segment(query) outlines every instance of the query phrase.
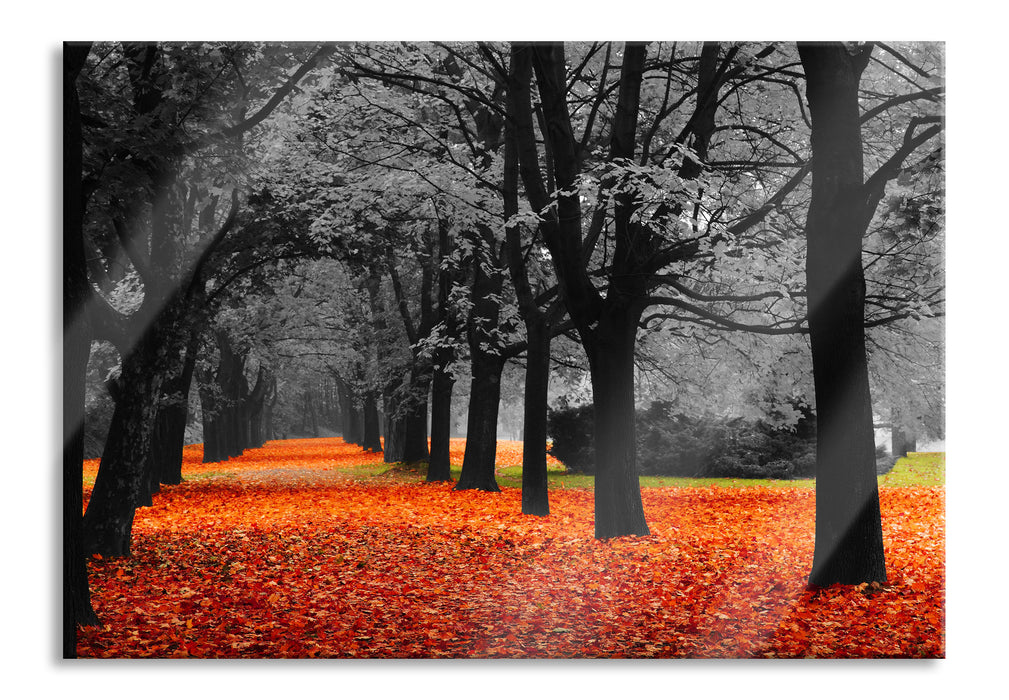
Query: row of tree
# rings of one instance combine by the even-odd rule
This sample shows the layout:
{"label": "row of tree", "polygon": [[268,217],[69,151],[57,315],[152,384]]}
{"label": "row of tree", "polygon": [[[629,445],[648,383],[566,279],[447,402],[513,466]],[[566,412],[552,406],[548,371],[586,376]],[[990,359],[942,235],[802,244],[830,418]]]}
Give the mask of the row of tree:
{"label": "row of tree", "polygon": [[[133,514],[164,483],[178,483],[189,393],[195,377],[202,405],[205,459],[224,459],[270,436],[270,410],[299,372],[331,380],[344,437],[369,449],[383,450],[386,461],[427,461],[430,481],[448,480],[453,387],[463,367],[469,367],[467,446],[458,489],[496,490],[494,460],[503,371],[510,360],[524,364],[522,512],[547,515],[546,414],[551,361],[561,355],[587,368],[595,410],[597,538],[647,533],[635,462],[635,382],[648,372],[676,385],[712,352],[758,367],[778,385],[775,410],[788,404],[811,361],[818,429],[816,551],[811,584],[884,580],[869,384],[870,368],[907,367],[895,337],[931,338],[943,310],[942,243],[941,48],[933,45],[606,44],[369,44],[323,47],[246,44],[69,44],[65,50],[64,478],[67,655],[77,622],[91,621],[84,555],[128,555]],[[112,342],[120,360],[108,384],[115,406],[89,508],[81,521],[81,439],[84,372],[92,339]]]}

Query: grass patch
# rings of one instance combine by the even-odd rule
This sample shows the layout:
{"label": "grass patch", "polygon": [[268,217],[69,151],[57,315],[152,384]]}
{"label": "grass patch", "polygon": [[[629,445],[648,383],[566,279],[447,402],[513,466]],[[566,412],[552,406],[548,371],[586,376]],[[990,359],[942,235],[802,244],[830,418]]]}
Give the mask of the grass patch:
{"label": "grass patch", "polygon": [[917,452],[898,460],[891,471],[879,478],[879,483],[881,487],[945,486],[945,452]]}
{"label": "grass patch", "polygon": [[[776,488],[812,488],[815,484],[813,479],[790,480],[698,478],[643,476],[638,478],[642,488],[705,488],[715,486],[725,488],[742,488],[762,486]],[[548,468],[548,488],[594,488],[594,476],[582,474],[571,474],[561,469]],[[521,487],[521,467],[515,466],[498,469],[498,483],[503,486]]]}
{"label": "grass patch", "polygon": [[[945,482],[945,452],[913,453],[908,457],[901,458],[890,472],[878,478],[879,486],[885,488],[942,486]],[[690,478],[643,476],[639,479],[642,488],[746,488],[755,487],[778,488],[815,488],[815,479],[778,480],[760,479]],[[548,471],[548,488],[585,488],[590,489],[594,487],[594,476],[582,474],[570,474],[562,469],[550,467]],[[497,479],[500,486],[521,488],[521,466],[511,466],[497,470]],[[458,478],[458,468],[453,473],[453,478]]]}

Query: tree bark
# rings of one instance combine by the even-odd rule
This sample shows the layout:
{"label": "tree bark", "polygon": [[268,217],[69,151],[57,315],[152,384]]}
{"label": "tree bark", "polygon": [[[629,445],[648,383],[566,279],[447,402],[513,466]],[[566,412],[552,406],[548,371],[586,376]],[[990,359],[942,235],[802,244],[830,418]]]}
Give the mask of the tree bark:
{"label": "tree bark", "polygon": [[363,446],[364,442],[364,422],[363,409],[360,403],[360,398],[354,390],[348,384],[346,397],[347,405],[347,412],[345,420],[346,432],[344,439],[347,443]]}
{"label": "tree bark", "polygon": [[84,518],[85,552],[89,554],[97,553],[105,557],[129,556],[131,532],[135,509],[150,500],[145,488],[145,475],[158,397],[163,379],[160,355],[165,344],[155,324],[148,329],[131,352],[122,359],[122,369],[118,384],[117,400],[91,498]]}
{"label": "tree bark", "polygon": [[841,44],[798,46],[807,81],[806,92],[812,119],[812,196],[806,223],[808,312],[817,416],[816,533],[810,587],[886,580],[875,456],[871,402],[865,346],[864,317],[865,288],[861,252],[866,225],[863,185],[863,162],[858,99],[859,69],[854,58]]}
{"label": "tree bark", "polygon": [[82,467],[84,451],[84,424],[86,376],[91,334],[86,306],[90,291],[83,237],[84,199],[82,188],[82,137],[80,108],[76,80],[86,61],[91,45],[65,43],[63,60],[63,281],[63,455],[62,478],[63,518],[63,611],[62,653],[64,658],[76,658],[77,625],[98,625],[98,620],[91,603],[83,535]]}
{"label": "tree bark", "polygon": [[500,383],[504,362],[494,336],[499,324],[501,292],[503,288],[504,276],[493,258],[493,237],[480,230],[473,261],[474,276],[471,295],[473,301],[467,330],[472,375],[465,451],[461,474],[455,490],[476,489],[491,491],[500,491],[494,475],[497,435],[497,422],[500,399]]}
{"label": "tree bark", "polygon": [[592,382],[595,432],[595,537],[602,538],[629,535],[648,535],[649,531],[644,514],[636,465],[635,413],[634,394],[634,351],[638,318],[631,310],[608,304],[588,348]]}
{"label": "tree bark", "polygon": [[472,358],[472,376],[465,452],[460,478],[454,490],[475,489],[494,492],[500,491],[494,474],[495,467],[497,432],[497,422],[500,399],[500,384],[504,361],[497,355],[481,352]]}
{"label": "tree bark", "polygon": [[245,448],[261,448],[265,442],[263,423],[263,415],[265,402],[271,382],[270,372],[261,365],[258,371],[256,384],[245,400],[245,416],[247,424],[248,438]]}
{"label": "tree bark", "polygon": [[894,406],[891,409],[891,452],[893,458],[897,458],[906,457],[909,452],[913,452],[917,450],[916,438],[912,429],[906,424],[898,407]]}
{"label": "tree bark", "polygon": [[218,391],[212,375],[209,371],[201,372],[199,378],[199,393],[201,404],[203,431],[203,463],[210,463],[222,461],[226,458],[221,446],[220,407],[217,395]]}
{"label": "tree bark", "polygon": [[365,451],[378,452],[382,451],[381,437],[379,431],[379,422],[377,401],[376,396],[374,391],[370,391],[365,394],[363,409],[363,424],[364,434],[362,447]]}
{"label": "tree bark", "polygon": [[[450,445],[452,421],[452,396],[455,379],[449,368],[456,359],[456,349],[452,344],[437,348],[433,356],[431,412],[431,450],[427,475],[427,482],[451,481]],[[442,219],[438,220],[438,275],[437,279],[438,321],[444,326],[447,337],[445,341],[455,341],[459,333],[459,325],[457,313],[450,303],[450,293],[457,273],[443,265],[449,256],[451,242],[448,226]]]}
{"label": "tree bark", "polygon": [[165,383],[162,402],[157,413],[155,430],[152,441],[150,471],[159,484],[180,484],[182,480],[182,463],[185,440],[185,431],[188,421],[189,396],[196,364],[200,338],[199,330],[194,328],[190,330],[181,365],[177,374],[168,378]]}
{"label": "tree bark", "polygon": [[429,369],[425,367],[418,367],[419,359],[415,358],[410,373],[410,385],[409,408],[404,420],[404,441],[402,462],[410,463],[425,462],[429,460],[428,429],[428,395],[430,391],[431,377]]}
{"label": "tree bark", "polygon": [[432,379],[431,422],[431,442],[429,463],[426,481],[431,482],[451,481],[450,449],[451,427],[452,392],[455,381],[453,376],[446,367],[452,359],[453,352],[449,349],[443,349],[435,354],[435,366]]}
{"label": "tree bark", "polygon": [[[518,308],[526,329],[527,343],[527,360],[525,378],[523,416],[522,513],[532,515],[549,515],[549,503],[546,455],[547,417],[552,313],[545,313],[539,308],[529,280],[519,227],[510,224],[506,229],[506,250],[510,275],[518,303]],[[519,160],[516,120],[510,118],[505,127],[503,182],[502,188],[505,218],[509,220],[519,212],[518,200]],[[514,79],[517,66],[513,66],[509,80]]]}
{"label": "tree bark", "polygon": [[549,503],[546,452],[547,428],[547,410],[549,379],[551,333],[547,321],[541,318],[538,322],[526,323],[528,341],[524,392],[523,425],[522,502],[522,513],[532,515],[550,515]]}
{"label": "tree bark", "polygon": [[[633,197],[617,197],[614,215],[616,239],[609,291],[605,299],[596,291],[588,274],[582,241],[580,204],[577,185],[579,161],[568,108],[563,44],[544,43],[527,47],[513,46],[509,110],[514,119],[520,173],[533,209],[541,212],[549,207],[553,213],[540,224],[563,292],[564,302],[588,356],[592,376],[597,468],[595,484],[596,534],[598,538],[648,534],[636,470],[636,453],[634,441],[633,354],[639,311],[632,310],[647,294],[648,257],[655,247],[650,231],[633,222]],[[645,52],[644,45],[628,43],[625,47],[616,109],[610,140],[610,161],[632,158]],[[556,189],[565,192],[552,204],[540,175],[531,115],[529,80],[530,65],[534,69],[542,103],[544,136],[549,148]]]}

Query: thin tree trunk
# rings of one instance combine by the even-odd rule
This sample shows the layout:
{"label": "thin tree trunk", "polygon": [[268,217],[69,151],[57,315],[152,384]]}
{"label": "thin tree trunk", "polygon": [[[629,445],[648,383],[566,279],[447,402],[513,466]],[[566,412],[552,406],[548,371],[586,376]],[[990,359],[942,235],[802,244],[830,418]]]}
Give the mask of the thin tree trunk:
{"label": "thin tree trunk", "polygon": [[907,456],[909,452],[913,452],[917,450],[916,438],[913,431],[909,428],[904,420],[900,410],[896,405],[891,408],[891,449],[892,457],[896,459]]}
{"label": "thin tree trunk", "polygon": [[410,379],[409,374],[405,377],[394,379],[387,383],[384,389],[383,396],[386,429],[383,459],[385,463],[402,463],[408,461],[408,442],[409,420],[411,411],[410,402]]}
{"label": "thin tree trunk", "polygon": [[522,513],[533,515],[549,515],[549,506],[546,449],[547,430],[546,426],[551,342],[550,330],[544,318],[540,318],[538,322],[526,323],[528,341],[524,393],[523,422]]}
{"label": "thin tree trunk", "polygon": [[377,400],[374,391],[368,391],[365,395],[363,409],[363,423],[364,435],[362,447],[365,451],[378,452],[382,452],[382,447],[381,438],[379,430],[379,424]]}
{"label": "thin tree trunk", "polygon": [[451,426],[452,392],[455,381],[453,375],[446,369],[454,353],[449,349],[443,349],[436,354],[435,365],[432,380],[431,424],[431,450],[427,475],[427,482],[451,481],[450,448]]}
{"label": "thin tree trunk", "polygon": [[221,412],[220,402],[218,400],[216,383],[208,372],[199,377],[199,394],[201,402],[201,408],[203,428],[203,463],[210,463],[222,461],[226,458],[222,449]]}

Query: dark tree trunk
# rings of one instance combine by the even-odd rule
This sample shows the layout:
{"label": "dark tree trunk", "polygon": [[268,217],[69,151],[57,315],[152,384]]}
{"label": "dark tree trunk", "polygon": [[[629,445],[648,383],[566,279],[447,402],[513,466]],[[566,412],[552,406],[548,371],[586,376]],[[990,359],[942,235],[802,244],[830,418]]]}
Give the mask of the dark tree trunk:
{"label": "dark tree trunk", "polygon": [[598,539],[627,535],[648,535],[649,531],[644,515],[636,464],[634,385],[634,350],[638,317],[626,309],[608,305],[588,350],[592,377],[595,437],[595,534]]}
{"label": "dark tree trunk", "polygon": [[403,381],[391,382],[386,386],[384,402],[386,425],[384,459],[385,463],[412,463],[426,461],[429,457],[427,438],[427,402],[426,395],[429,390],[430,375],[418,375],[412,366],[407,376]]}
{"label": "dark tree trunk", "polygon": [[483,255],[491,258],[493,239],[482,230],[479,242],[483,245],[475,251],[473,263],[474,277],[471,292],[473,302],[467,329],[471,360],[471,384],[465,453],[460,478],[455,490],[477,489],[491,491],[500,491],[494,475],[501,376],[505,359],[494,349],[497,344],[494,335],[498,327],[500,312],[500,297],[505,275],[497,268],[494,260],[480,260]]}
{"label": "dark tree trunk", "polygon": [[345,441],[362,447],[364,443],[364,419],[362,407],[358,405],[359,400],[356,394],[351,394],[350,403],[347,418],[347,430],[348,434],[345,438]]}
{"label": "dark tree trunk", "polygon": [[453,376],[447,369],[448,364],[452,361],[454,353],[449,349],[443,349],[436,353],[432,381],[431,422],[431,450],[427,475],[427,482],[451,481],[450,448],[451,427],[452,393],[455,381]]}
{"label": "dark tree trunk", "polygon": [[265,441],[276,439],[273,419],[273,415],[278,398],[276,377],[271,377],[267,390],[267,397],[265,401],[265,405],[263,421],[263,436]]}
{"label": "dark tree trunk", "polygon": [[63,217],[63,459],[62,474],[63,522],[63,598],[62,653],[64,658],[76,658],[77,625],[98,625],[98,620],[91,603],[83,535],[82,467],[84,451],[83,435],[86,375],[91,336],[86,306],[90,290],[83,241],[82,142],[80,110],[76,79],[83,67],[90,49],[90,44],[68,44],[64,45],[63,70],[63,161]]}
{"label": "dark tree trunk", "polygon": [[[630,311],[646,299],[650,275],[656,263],[652,258],[659,241],[633,218],[634,199],[629,192],[616,197],[614,215],[615,243],[609,279],[611,285],[604,299],[595,288],[586,268],[587,257],[582,242],[582,218],[577,183],[581,163],[568,109],[564,51],[562,43],[545,43],[528,46],[512,45],[512,70],[509,80],[509,111],[514,121],[514,134],[521,178],[534,211],[549,211],[540,226],[558,278],[566,307],[589,358],[594,393],[597,469],[595,484],[597,538],[647,534],[637,475],[634,439],[633,352],[639,313]],[[626,44],[610,143],[610,160],[633,158],[640,88],[645,57],[644,45]],[[554,188],[565,193],[553,204],[540,172],[531,108],[530,74],[534,69],[539,90],[544,138]]]}
{"label": "dark tree trunk", "polygon": [[382,447],[381,438],[379,430],[379,421],[378,408],[376,396],[374,391],[370,391],[365,394],[363,409],[363,427],[364,433],[362,446],[365,451],[378,452],[382,452]]}
{"label": "dark tree trunk", "polygon": [[222,448],[221,432],[221,409],[217,394],[218,390],[209,373],[200,377],[199,390],[201,405],[203,428],[203,463],[210,463],[223,461],[226,457]]}
{"label": "dark tree trunk", "polygon": [[528,344],[524,394],[523,425],[522,508],[523,513],[533,515],[549,515],[549,504],[546,453],[547,427],[547,411],[551,338],[549,326],[543,318],[526,324]]}
{"label": "dark tree trunk", "polygon": [[424,462],[429,460],[428,429],[428,395],[430,391],[431,373],[424,368],[417,369],[417,362],[416,358],[410,374],[411,384],[408,412],[404,419],[404,440],[402,461],[408,463]]}
{"label": "dark tree trunk", "polygon": [[[455,379],[450,369],[456,358],[456,348],[452,345],[445,345],[436,349],[433,356],[432,372],[431,425],[431,450],[427,475],[428,482],[451,481],[451,467],[450,446],[452,422],[452,396]],[[437,253],[438,257],[437,296],[438,322],[444,327],[446,336],[443,342],[455,342],[460,332],[459,316],[456,308],[449,302],[453,284],[459,276],[459,272],[446,265],[452,244],[447,223],[439,218]]]}
{"label": "dark tree trunk", "polygon": [[472,376],[467,428],[466,446],[460,478],[454,490],[475,489],[496,492],[500,490],[495,477],[495,468],[498,414],[500,399],[500,384],[504,363],[500,357],[482,352],[472,362]]}
{"label": "dark tree trunk", "polygon": [[[519,227],[509,225],[506,229],[506,247],[509,271],[518,302],[518,307],[526,328],[527,344],[527,360],[525,378],[523,415],[522,513],[533,515],[549,515],[549,505],[546,454],[546,428],[551,336],[551,314],[543,313],[538,306],[526,269],[526,258],[523,254]],[[518,213],[519,147],[517,139],[517,123],[510,119],[505,126],[505,139],[502,194],[506,221]],[[512,67],[511,82],[516,78],[517,65]]]}
{"label": "dark tree trunk", "polygon": [[189,395],[196,363],[200,336],[196,329],[190,331],[184,357],[178,374],[166,379],[162,402],[158,411],[150,456],[151,462],[149,468],[159,484],[180,484],[182,480],[182,463],[185,440],[185,431],[188,420]]}
{"label": "dark tree trunk", "polygon": [[799,51],[805,72],[812,123],[812,195],[806,224],[808,313],[817,417],[816,532],[810,586],[886,581],[875,457],[872,414],[865,346],[864,315],[865,289],[861,256],[862,241],[867,225],[863,184],[863,165],[858,96],[859,67],[843,45],[800,45]]}
{"label": "dark tree trunk", "polygon": [[402,385],[402,378],[397,378],[386,383],[383,389],[383,410],[385,427],[384,432],[384,452],[383,459],[385,463],[391,464],[403,462],[405,453],[405,413],[401,405]]}
{"label": "dark tree trunk", "polygon": [[93,491],[84,520],[86,553],[98,553],[105,557],[128,556],[130,552],[130,538],[135,509],[150,501],[145,486],[145,475],[158,397],[163,379],[158,363],[163,342],[156,325],[150,327],[131,352],[123,358],[115,408]]}
{"label": "dark tree trunk", "polygon": [[899,409],[895,406],[891,408],[891,453],[894,458],[906,457],[909,453],[917,450],[916,438],[914,432],[905,422]]}
{"label": "dark tree trunk", "polygon": [[246,399],[245,406],[246,422],[248,437],[245,447],[250,448],[257,448],[262,447],[265,441],[263,426],[263,415],[265,403],[271,382],[270,374],[262,365],[257,374],[256,384]]}
{"label": "dark tree trunk", "polygon": [[[305,404],[310,434],[314,437],[319,437],[319,426],[318,415],[315,404],[314,398],[311,391],[305,391]],[[358,443],[363,442],[363,416],[358,408],[356,418],[358,422],[358,432],[359,436]]]}

